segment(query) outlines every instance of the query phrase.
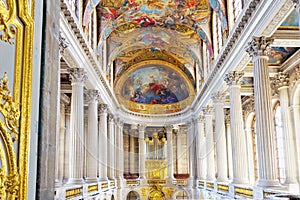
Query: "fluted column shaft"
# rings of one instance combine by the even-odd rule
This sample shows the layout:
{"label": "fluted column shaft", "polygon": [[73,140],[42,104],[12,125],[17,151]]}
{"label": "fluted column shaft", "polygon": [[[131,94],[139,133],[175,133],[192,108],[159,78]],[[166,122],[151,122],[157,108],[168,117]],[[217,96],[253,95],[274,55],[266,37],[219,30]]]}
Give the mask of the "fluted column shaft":
{"label": "fluted column shaft", "polygon": [[274,130],[274,124],[272,115],[271,110],[272,110],[271,99],[271,93],[268,66],[267,64],[269,59],[267,55],[268,46],[272,41],[271,39],[264,37],[253,37],[253,40],[249,44],[246,51],[251,55],[254,65],[254,87],[255,101],[256,123],[257,145],[258,162],[259,170],[259,175],[258,186],[265,187],[277,185],[279,184],[276,174],[277,170],[276,163],[275,145]]}
{"label": "fluted column shaft", "polygon": [[119,125],[119,129],[120,149],[119,159],[120,165],[120,173],[118,177],[120,177],[120,179],[123,179],[124,169],[124,147],[123,132],[123,122],[120,122]]}
{"label": "fluted column shaft", "polygon": [[213,126],[213,122],[212,107],[210,106],[206,106],[203,110],[205,117],[205,122],[206,140],[206,169],[207,167],[206,180],[209,181],[214,181],[215,177],[215,170],[214,151],[214,145]]}
{"label": "fluted column shaft", "polygon": [[242,112],[241,96],[240,92],[241,86],[241,79],[244,73],[240,72],[234,71],[226,74],[225,80],[229,86],[230,90],[230,120],[232,149],[233,167],[233,183],[238,184],[243,184],[249,182],[248,173],[248,167],[246,137],[244,130]]}
{"label": "fluted column shaft", "polygon": [[117,170],[116,171],[116,178],[121,179],[123,179],[124,165],[124,158],[123,141],[123,122],[118,120],[118,123],[116,123],[116,138],[115,136],[116,144],[116,149],[115,153],[116,165]]}
{"label": "fluted column shaft", "polygon": [[129,166],[129,170],[130,174],[134,174],[136,173],[136,169],[135,154],[135,137],[137,126],[135,125],[131,125],[130,134],[130,140],[129,138],[130,142],[129,151],[130,151],[129,156],[129,162],[130,162]]}
{"label": "fluted column shaft", "polygon": [[225,119],[226,129],[227,146],[227,150],[228,166],[228,176],[229,180],[232,180],[233,179],[233,175],[232,156],[233,155],[232,151],[231,134],[230,129],[231,131],[230,124],[230,115],[226,115]]}
{"label": "fluted column shaft", "polygon": [[145,127],[144,125],[140,125],[138,126],[139,142],[139,173],[140,179],[145,179],[146,177],[146,171],[145,167],[146,157],[146,151],[145,134]]}
{"label": "fluted column shaft", "polygon": [[85,71],[81,68],[72,68],[69,69],[71,80],[72,89],[71,108],[70,131],[70,136],[69,167],[69,178],[68,183],[72,184],[81,183],[83,182],[83,166],[84,160],[83,156],[84,126],[84,95],[83,90],[84,82],[86,79],[86,75]]}
{"label": "fluted column shaft", "polygon": [[197,125],[196,145],[197,151],[196,149],[197,159],[197,166],[198,164],[197,171],[197,175],[199,179],[203,180],[207,177],[205,177],[206,173],[205,153],[206,153],[205,148],[205,142],[204,123],[204,118],[205,117],[201,116],[197,119],[197,122],[196,127]]}
{"label": "fluted column shaft", "polygon": [[196,161],[195,158],[195,125],[193,121],[188,123],[188,142],[189,160],[189,171],[190,179],[195,179],[196,172],[195,169],[197,163],[194,161]]}
{"label": "fluted column shaft", "polygon": [[63,181],[64,183],[68,182],[69,176],[69,160],[70,142],[70,125],[71,109],[70,105],[69,105],[65,107],[65,129],[64,152],[64,171],[63,176],[64,174]]}
{"label": "fluted column shaft", "polygon": [[228,176],[227,171],[228,171],[227,164],[227,160],[226,139],[225,128],[224,107],[224,94],[221,92],[217,92],[213,94],[212,98],[214,102],[215,118],[215,122],[216,140],[215,138],[216,143],[217,173],[217,180],[221,182],[223,181],[227,181],[228,180]]}
{"label": "fluted column shaft", "polygon": [[105,104],[100,104],[98,108],[99,120],[99,129],[98,127],[99,133],[98,143],[99,145],[99,155],[98,153],[99,158],[98,171],[99,175],[99,179],[100,181],[104,181],[107,180],[107,105]]}
{"label": "fluted column shaft", "polygon": [[115,178],[115,148],[114,141],[115,143],[114,134],[114,122],[113,115],[109,114],[108,117],[108,124],[109,128],[108,135],[108,177],[111,181],[112,180]]}
{"label": "fluted column shaft", "polygon": [[95,90],[88,90],[87,94],[88,102],[88,130],[86,136],[86,154],[87,176],[87,182],[92,182],[97,181],[98,155],[98,142],[98,132],[97,128],[98,124],[98,103],[99,91]]}
{"label": "fluted column shaft", "polygon": [[60,130],[58,140],[58,154],[56,159],[57,165],[57,171],[58,181],[61,183],[63,179],[64,175],[64,159],[65,143],[66,121],[65,107],[65,103],[61,101],[60,104]]}
{"label": "fluted column shaft", "polygon": [[174,175],[173,168],[173,136],[172,134],[173,130],[173,126],[168,126],[166,127],[167,135],[167,151],[168,153],[167,157],[168,173],[168,177],[169,179],[173,179],[173,173]]}
{"label": "fluted column shaft", "polygon": [[293,124],[291,120],[291,113],[289,107],[289,94],[288,90],[289,84],[289,79],[287,74],[283,73],[278,73],[280,74],[276,75],[274,81],[279,91],[280,102],[282,119],[283,123],[283,129],[285,140],[284,139],[285,145],[285,167],[286,165],[285,171],[286,177],[285,184],[296,184],[297,182],[297,173],[296,152],[295,139],[294,133]]}

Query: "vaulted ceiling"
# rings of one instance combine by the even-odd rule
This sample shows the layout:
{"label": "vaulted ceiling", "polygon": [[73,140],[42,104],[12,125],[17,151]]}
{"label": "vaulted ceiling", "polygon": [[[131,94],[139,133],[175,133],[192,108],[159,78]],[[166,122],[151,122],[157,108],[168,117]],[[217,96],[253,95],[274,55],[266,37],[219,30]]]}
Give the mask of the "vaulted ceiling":
{"label": "vaulted ceiling", "polygon": [[[99,34],[98,49],[99,56],[103,61],[108,79],[121,106],[130,111],[146,114],[165,114],[181,111],[191,105],[198,91],[199,85],[203,80],[203,55],[206,55],[210,66],[216,58],[214,54],[215,41],[221,39],[212,33],[216,25],[213,21],[213,16],[218,18],[221,31],[221,37],[224,43],[230,32],[228,22],[227,4],[232,1],[214,0],[109,0],[102,0],[96,7],[98,19]],[[272,46],[269,65],[277,68],[298,51],[299,47],[287,46]],[[298,29],[299,20],[297,12],[293,11],[281,25],[276,33],[282,35],[280,31],[294,31]],[[244,86],[252,86],[253,82],[252,75],[248,73],[243,82]],[[247,67],[252,68],[251,61]],[[204,48],[208,52],[203,52]]]}

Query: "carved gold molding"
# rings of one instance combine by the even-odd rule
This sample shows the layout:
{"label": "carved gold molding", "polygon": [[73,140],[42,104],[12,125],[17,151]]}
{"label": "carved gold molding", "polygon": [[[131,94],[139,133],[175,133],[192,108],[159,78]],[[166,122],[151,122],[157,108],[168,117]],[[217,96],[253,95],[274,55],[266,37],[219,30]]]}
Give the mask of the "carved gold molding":
{"label": "carved gold molding", "polygon": [[[2,163],[6,163],[0,170],[0,196],[6,199],[19,199],[26,200],[28,187],[28,158],[30,127],[31,99],[32,79],[32,65],[33,49],[34,27],[34,0],[0,0],[0,31],[2,31],[0,35],[0,40],[6,42],[15,47],[15,54],[12,56],[14,60],[14,66],[9,70],[14,72],[14,77],[8,77],[5,74],[1,81],[1,93],[0,98],[1,104],[0,113],[3,117],[4,121],[0,121],[0,136],[3,144],[0,148],[0,155]],[[8,86],[8,80],[14,80],[12,92]],[[5,166],[7,169],[5,172]]]}

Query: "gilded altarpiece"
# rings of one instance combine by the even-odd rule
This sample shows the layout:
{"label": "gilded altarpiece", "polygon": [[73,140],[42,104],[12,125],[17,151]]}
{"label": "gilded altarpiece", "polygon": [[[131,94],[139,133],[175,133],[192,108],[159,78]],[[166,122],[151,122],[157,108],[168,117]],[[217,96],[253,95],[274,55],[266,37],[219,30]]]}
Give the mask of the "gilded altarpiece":
{"label": "gilded altarpiece", "polygon": [[0,199],[19,199],[23,200],[27,199],[28,177],[28,155],[30,132],[31,94],[32,82],[33,39],[34,35],[34,0],[0,0]]}

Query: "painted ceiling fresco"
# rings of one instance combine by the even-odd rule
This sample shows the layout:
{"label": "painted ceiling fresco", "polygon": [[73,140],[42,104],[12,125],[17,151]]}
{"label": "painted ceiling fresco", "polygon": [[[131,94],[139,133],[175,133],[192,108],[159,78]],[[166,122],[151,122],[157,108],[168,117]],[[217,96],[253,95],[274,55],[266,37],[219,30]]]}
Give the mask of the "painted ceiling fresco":
{"label": "painted ceiling fresco", "polygon": [[279,28],[280,29],[294,29],[298,30],[299,28],[299,17],[298,13],[295,8],[290,14],[283,22]]}
{"label": "painted ceiling fresco", "polygon": [[194,88],[184,74],[171,65],[167,66],[161,63],[162,64],[146,64],[131,70],[117,83],[115,90],[118,100],[124,105],[126,105],[129,110],[141,112],[149,112],[152,114],[173,112],[182,110],[193,100],[194,94]]}
{"label": "painted ceiling fresco", "polygon": [[271,47],[270,52],[269,60],[268,63],[269,65],[278,66],[283,63],[299,49],[299,47]]}
{"label": "painted ceiling fresco", "polygon": [[[211,58],[213,55],[211,32],[211,15],[213,10],[216,12],[222,23],[222,31],[228,30],[225,12],[225,7],[222,0],[115,0],[102,0],[97,8],[101,21],[100,39],[98,49],[101,54],[105,39],[107,46],[107,67],[114,66],[113,70],[107,68],[107,73],[113,73],[113,78],[114,89],[117,95],[119,102],[131,111],[154,114],[159,113],[170,113],[179,111],[190,105],[192,102],[196,87],[195,72],[195,66],[202,66],[201,51],[201,46],[205,44]],[[140,65],[144,62],[148,64],[145,66]]]}

